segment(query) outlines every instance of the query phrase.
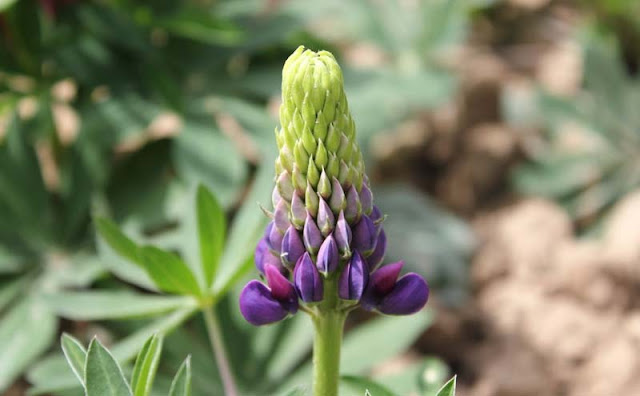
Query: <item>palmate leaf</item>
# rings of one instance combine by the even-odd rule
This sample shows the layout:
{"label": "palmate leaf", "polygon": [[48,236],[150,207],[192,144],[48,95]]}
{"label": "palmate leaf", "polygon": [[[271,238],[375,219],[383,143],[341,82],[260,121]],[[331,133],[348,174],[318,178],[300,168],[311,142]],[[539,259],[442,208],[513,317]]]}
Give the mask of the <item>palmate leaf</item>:
{"label": "palmate leaf", "polygon": [[548,144],[532,156],[529,162],[517,168],[513,175],[513,180],[517,189],[526,194],[542,195],[556,200],[565,207],[582,231],[591,225],[596,225],[605,213],[626,193],[640,186],[640,179],[637,175],[638,163],[636,158],[640,148],[640,118],[637,109],[640,104],[640,78],[628,74],[614,42],[590,35],[584,46],[584,70],[585,90],[573,98],[558,98],[545,93],[539,93],[540,119],[546,123],[548,135]]}
{"label": "palmate leaf", "polygon": [[179,257],[174,254],[152,246],[144,246],[140,251],[146,271],[160,289],[166,292],[187,295],[200,295],[201,291],[197,281],[190,269]]}
{"label": "palmate leaf", "polygon": [[340,394],[366,395],[377,396],[400,396],[383,386],[367,378],[358,376],[341,376],[339,387]]}

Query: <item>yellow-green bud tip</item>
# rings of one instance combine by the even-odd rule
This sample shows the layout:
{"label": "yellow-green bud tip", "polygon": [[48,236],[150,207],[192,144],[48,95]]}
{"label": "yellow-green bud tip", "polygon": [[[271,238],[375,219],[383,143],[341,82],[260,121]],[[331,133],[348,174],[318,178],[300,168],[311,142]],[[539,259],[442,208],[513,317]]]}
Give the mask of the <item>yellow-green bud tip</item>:
{"label": "yellow-green bud tip", "polygon": [[[341,69],[333,55],[327,51],[313,51],[300,46],[293,53],[284,64],[282,79],[282,104],[280,110],[281,129],[276,130],[276,138],[280,152],[279,169],[292,174],[294,163],[304,179],[308,180],[315,190],[320,176],[324,170],[329,178],[337,178],[347,187],[353,183],[359,188],[362,182],[363,165],[361,155],[355,141],[355,126],[350,113],[344,91],[344,83]],[[340,176],[340,165],[342,161],[349,172]]]}

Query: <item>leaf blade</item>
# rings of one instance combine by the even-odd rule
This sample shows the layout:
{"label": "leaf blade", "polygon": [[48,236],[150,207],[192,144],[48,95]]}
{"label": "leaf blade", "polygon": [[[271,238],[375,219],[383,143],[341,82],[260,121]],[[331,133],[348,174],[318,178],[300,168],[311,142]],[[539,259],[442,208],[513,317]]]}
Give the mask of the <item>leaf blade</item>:
{"label": "leaf blade", "polygon": [[61,346],[66,360],[72,371],[81,383],[83,387],[85,386],[84,371],[86,360],[87,352],[82,344],[78,340],[66,333],[63,333],[61,337]]}
{"label": "leaf blade", "polygon": [[197,220],[201,263],[205,280],[206,288],[210,287],[217,271],[221,255],[223,251],[226,232],[226,220],[224,211],[215,196],[204,186],[200,185],[197,190],[196,203]]}
{"label": "leaf blade", "polygon": [[94,337],[88,348],[85,370],[86,396],[132,396],[132,392],[130,387],[125,378],[121,368],[108,350]]}
{"label": "leaf blade", "polygon": [[192,357],[188,356],[178,370],[172,382],[168,396],[191,396],[191,358]]}
{"label": "leaf blade", "polygon": [[149,275],[160,289],[169,293],[173,293],[200,296],[201,290],[195,277],[188,266],[176,255],[152,246],[145,246],[140,249],[140,253],[143,259],[144,265]]}
{"label": "leaf blade", "polygon": [[160,335],[155,334],[149,338],[138,355],[135,363],[131,382],[131,386],[135,396],[148,396],[151,390],[155,377],[159,363],[162,349],[163,339]]}

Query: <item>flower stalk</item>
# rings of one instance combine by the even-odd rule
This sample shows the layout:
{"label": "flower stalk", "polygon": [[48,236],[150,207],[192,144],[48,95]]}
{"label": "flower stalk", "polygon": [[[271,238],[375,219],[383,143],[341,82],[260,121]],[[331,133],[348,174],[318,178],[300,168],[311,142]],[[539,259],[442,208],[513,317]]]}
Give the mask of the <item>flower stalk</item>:
{"label": "flower stalk", "polygon": [[373,200],[373,195],[364,171],[364,162],[355,137],[355,127],[344,91],[342,71],[332,54],[326,51],[315,52],[299,47],[286,61],[283,69],[282,102],[280,109],[280,127],[275,133],[279,154],[276,163],[276,181],[272,196],[273,212],[268,214],[272,219],[255,251],[255,263],[265,282],[254,280],[247,283],[240,296],[240,309],[246,320],[255,325],[264,325],[280,321],[300,310],[311,316],[315,329],[313,357],[314,367],[313,389],[316,396],[335,396],[338,391],[340,351],[343,328],[348,312],[359,307],[389,315],[405,315],[417,312],[427,303],[428,286],[422,277],[412,272],[399,278],[403,263],[399,262],[379,267],[384,258],[387,241],[383,228],[384,216]]}

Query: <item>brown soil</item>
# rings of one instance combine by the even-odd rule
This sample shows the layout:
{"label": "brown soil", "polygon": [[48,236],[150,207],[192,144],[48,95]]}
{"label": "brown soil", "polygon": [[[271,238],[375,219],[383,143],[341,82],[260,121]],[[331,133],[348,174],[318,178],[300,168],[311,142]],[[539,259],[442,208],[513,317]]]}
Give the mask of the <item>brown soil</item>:
{"label": "brown soil", "polygon": [[444,309],[433,327],[422,339],[421,348],[439,353],[452,363],[461,376],[460,395],[489,396],[563,395],[572,396],[640,395],[640,305],[637,300],[640,294],[640,228],[636,226],[640,213],[640,191],[619,203],[606,227],[603,238],[596,240],[575,239],[569,219],[558,206],[543,200],[523,200],[511,206],[480,215],[473,224],[482,245],[472,263],[473,297],[466,308],[456,311]]}

